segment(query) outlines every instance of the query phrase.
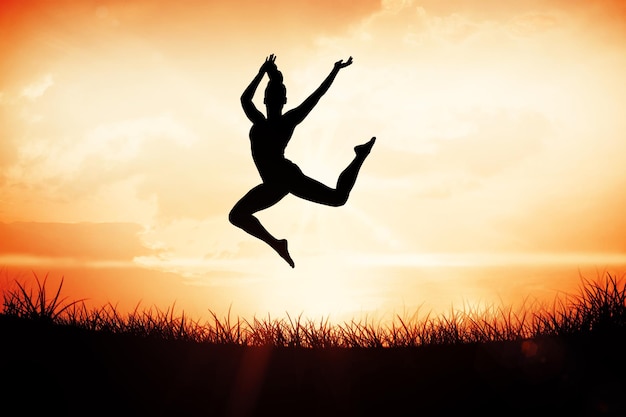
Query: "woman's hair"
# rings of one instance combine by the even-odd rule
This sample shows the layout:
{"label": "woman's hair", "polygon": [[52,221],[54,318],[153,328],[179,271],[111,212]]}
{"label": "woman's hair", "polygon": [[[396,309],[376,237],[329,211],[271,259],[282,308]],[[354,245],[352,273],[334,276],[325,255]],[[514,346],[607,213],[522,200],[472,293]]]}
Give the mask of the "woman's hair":
{"label": "woman's hair", "polygon": [[274,64],[273,66],[272,66],[268,69],[267,73],[270,79],[270,81],[276,81],[282,83],[283,81],[283,76],[281,70],[280,72]]}
{"label": "woman's hair", "polygon": [[283,78],[282,73],[277,69],[275,68],[267,72],[270,79],[267,86],[265,90],[265,101],[268,102],[277,100],[284,104],[286,97],[286,88],[283,82]]}

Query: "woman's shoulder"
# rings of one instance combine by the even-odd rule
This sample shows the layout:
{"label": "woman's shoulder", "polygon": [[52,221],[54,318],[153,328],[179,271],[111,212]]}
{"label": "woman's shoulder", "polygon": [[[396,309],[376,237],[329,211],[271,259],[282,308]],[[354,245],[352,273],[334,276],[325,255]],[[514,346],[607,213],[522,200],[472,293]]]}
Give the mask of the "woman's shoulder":
{"label": "woman's shoulder", "polygon": [[294,127],[299,124],[300,120],[296,110],[295,108],[285,112],[282,116],[282,121],[285,126]]}

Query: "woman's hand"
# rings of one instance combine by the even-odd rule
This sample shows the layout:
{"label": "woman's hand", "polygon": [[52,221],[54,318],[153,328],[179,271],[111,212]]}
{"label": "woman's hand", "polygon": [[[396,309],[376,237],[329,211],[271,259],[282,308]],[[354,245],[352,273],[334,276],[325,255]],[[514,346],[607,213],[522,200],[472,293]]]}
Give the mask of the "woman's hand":
{"label": "woman's hand", "polygon": [[269,57],[268,56],[260,69],[260,71],[264,73],[267,72],[277,69],[277,67],[275,63],[276,57],[273,53]]}
{"label": "woman's hand", "polygon": [[341,69],[346,67],[352,64],[353,60],[351,56],[350,56],[348,60],[345,62],[342,61],[344,60],[340,60],[335,63],[334,66],[337,69]]}

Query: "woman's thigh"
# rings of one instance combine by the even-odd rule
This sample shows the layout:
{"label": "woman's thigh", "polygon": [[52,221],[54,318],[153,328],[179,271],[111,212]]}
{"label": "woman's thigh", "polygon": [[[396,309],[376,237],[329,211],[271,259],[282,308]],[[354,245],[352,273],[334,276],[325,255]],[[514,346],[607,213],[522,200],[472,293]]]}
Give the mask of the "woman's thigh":
{"label": "woman's thigh", "polygon": [[324,184],[301,173],[290,182],[289,192],[298,197],[321,204],[330,205],[337,205],[337,194],[335,189],[329,187]]}
{"label": "woman's thigh", "polygon": [[253,188],[236,203],[232,210],[250,213],[254,213],[265,209],[277,203],[289,193],[287,187],[276,184],[269,184],[263,183]]}

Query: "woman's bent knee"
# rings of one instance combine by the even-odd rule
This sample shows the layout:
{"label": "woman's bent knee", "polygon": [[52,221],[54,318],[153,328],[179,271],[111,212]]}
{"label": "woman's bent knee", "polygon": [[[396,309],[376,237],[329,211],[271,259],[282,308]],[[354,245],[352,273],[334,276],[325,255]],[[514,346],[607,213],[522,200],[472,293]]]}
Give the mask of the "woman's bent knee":
{"label": "woman's bent knee", "polygon": [[244,220],[246,216],[236,207],[235,207],[230,211],[229,215],[229,219],[230,223],[236,226],[240,226],[246,220]]}
{"label": "woman's bent knee", "polygon": [[349,193],[344,193],[346,194],[341,194],[337,196],[334,206],[338,207],[346,204],[349,196]]}
{"label": "woman's bent knee", "polygon": [[328,205],[334,207],[339,207],[345,205],[348,199],[348,196],[336,196],[326,203]]}

